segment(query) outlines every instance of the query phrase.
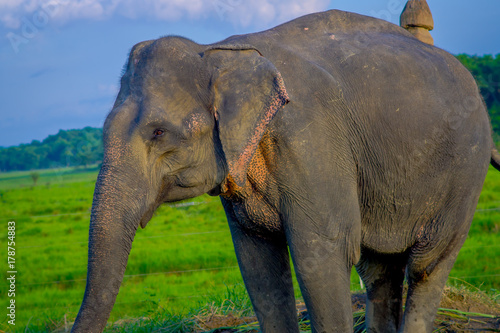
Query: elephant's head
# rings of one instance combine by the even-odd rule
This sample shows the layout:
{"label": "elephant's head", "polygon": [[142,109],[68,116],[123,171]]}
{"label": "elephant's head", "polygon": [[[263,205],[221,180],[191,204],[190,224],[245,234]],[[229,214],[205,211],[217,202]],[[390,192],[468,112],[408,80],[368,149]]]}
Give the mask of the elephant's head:
{"label": "elephant's head", "polygon": [[131,51],[121,82],[121,88],[112,110],[106,120],[103,131],[104,159],[96,184],[90,221],[87,284],[83,302],[73,328],[73,332],[99,332],[103,330],[115,301],[123,277],[132,243],[138,226],[145,227],[157,207],[163,203],[194,197],[204,193],[219,194],[221,189],[226,190],[242,185],[246,179],[246,170],[261,138],[274,115],[288,100],[280,75],[275,67],[253,47],[246,45],[221,45],[208,48],[178,37],[167,37],[138,44]]}

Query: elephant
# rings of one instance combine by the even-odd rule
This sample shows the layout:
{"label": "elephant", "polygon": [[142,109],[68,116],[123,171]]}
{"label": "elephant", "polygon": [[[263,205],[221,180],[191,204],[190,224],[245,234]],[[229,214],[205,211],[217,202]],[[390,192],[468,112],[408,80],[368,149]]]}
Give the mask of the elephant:
{"label": "elephant", "polygon": [[[353,332],[349,274],[354,266],[367,288],[366,332],[431,332],[442,290],[458,253],[467,236],[489,164],[500,170],[500,156],[494,146],[487,111],[474,79],[455,57],[439,48],[421,42],[405,30],[385,21],[348,12],[334,10],[306,15],[266,31],[230,37],[218,43],[203,46],[183,37],[169,36],[139,43],[131,49],[121,80],[120,91],[103,127],[104,157],[95,188],[90,221],[87,282],[83,302],[71,332],[101,332],[105,327],[121,283],[137,227],[145,227],[159,205],[206,194],[219,197],[225,210],[240,270],[262,332],[299,332],[291,271],[292,264],[309,314],[312,332]],[[403,295],[405,282],[409,285],[403,312]]]}

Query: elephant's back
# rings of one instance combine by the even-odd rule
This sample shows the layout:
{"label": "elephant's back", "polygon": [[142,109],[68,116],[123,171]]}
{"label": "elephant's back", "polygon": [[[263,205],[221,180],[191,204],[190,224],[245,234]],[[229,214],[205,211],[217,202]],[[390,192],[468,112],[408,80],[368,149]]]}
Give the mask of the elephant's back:
{"label": "elephant's back", "polygon": [[321,12],[305,15],[267,30],[260,32],[242,35],[237,35],[229,37],[220,43],[252,43],[259,47],[266,48],[266,44],[270,47],[278,45],[287,46],[293,49],[305,48],[303,50],[311,50],[311,44],[317,42],[325,45],[325,38],[332,40],[338,35],[353,35],[361,31],[373,33],[380,32],[412,36],[404,29],[387,21],[359,14],[338,10],[328,10],[330,11]]}

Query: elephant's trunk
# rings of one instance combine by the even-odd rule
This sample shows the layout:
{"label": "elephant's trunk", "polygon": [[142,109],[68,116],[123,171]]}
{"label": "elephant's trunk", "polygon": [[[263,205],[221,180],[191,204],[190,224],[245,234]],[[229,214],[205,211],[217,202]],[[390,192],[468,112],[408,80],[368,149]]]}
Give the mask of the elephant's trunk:
{"label": "elephant's trunk", "polygon": [[[103,166],[98,178],[94,195],[91,218],[89,236],[87,283],[82,305],[71,332],[102,332],[106,324],[115,301],[124,275],[132,242],[136,232],[141,213],[136,207],[141,207],[141,203],[131,201],[145,196],[137,194],[137,187],[118,185],[118,177],[122,184],[124,176]],[[134,193],[130,193],[132,188]]]}

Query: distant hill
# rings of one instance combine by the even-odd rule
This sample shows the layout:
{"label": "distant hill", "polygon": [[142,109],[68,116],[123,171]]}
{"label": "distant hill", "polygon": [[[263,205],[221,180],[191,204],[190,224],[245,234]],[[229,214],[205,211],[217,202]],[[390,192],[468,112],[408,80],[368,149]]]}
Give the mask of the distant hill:
{"label": "distant hill", "polygon": [[[60,167],[65,166],[83,166],[101,162],[103,153],[102,142],[102,129],[88,127],[78,130],[61,130],[55,135],[51,135],[41,142],[36,140],[29,144],[24,144],[14,147],[0,148],[0,172]],[[494,140],[500,145],[500,54],[493,56],[489,55],[481,56],[473,56],[461,54],[456,57],[470,70],[477,82],[489,111],[494,134]]]}
{"label": "distant hill", "polygon": [[96,163],[102,161],[103,152],[102,141],[102,129],[89,127],[83,129],[67,130],[60,130],[57,134],[49,136],[41,142],[36,139],[29,144],[22,144],[18,146],[4,148],[0,148],[0,172],[19,170],[25,170],[40,169],[73,166],[84,166]]}

